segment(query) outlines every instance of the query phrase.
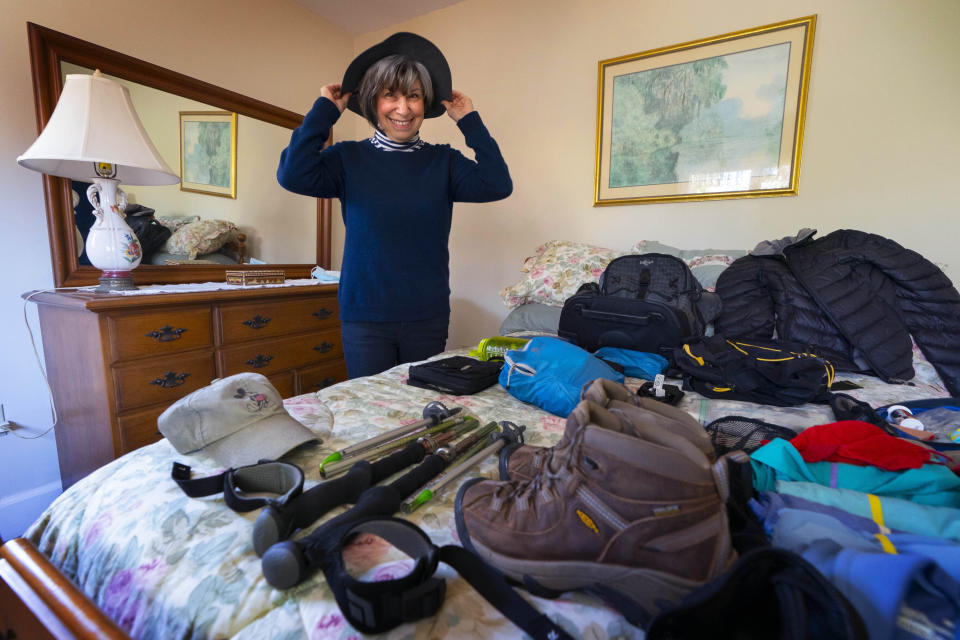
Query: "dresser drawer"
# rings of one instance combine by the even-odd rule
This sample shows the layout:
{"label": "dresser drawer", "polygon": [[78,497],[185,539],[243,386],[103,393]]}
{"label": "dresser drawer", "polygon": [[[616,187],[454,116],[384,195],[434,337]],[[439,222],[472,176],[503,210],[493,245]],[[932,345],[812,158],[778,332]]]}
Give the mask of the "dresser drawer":
{"label": "dresser drawer", "polygon": [[254,371],[269,376],[275,372],[298,368],[330,359],[342,357],[342,347],[339,328],[310,334],[259,341],[252,343],[220,349],[218,354],[220,369],[226,376],[245,371]]}
{"label": "dresser drawer", "polygon": [[284,336],[294,333],[330,328],[339,326],[338,302],[335,296],[320,297],[274,302],[231,304],[218,305],[216,311],[219,317],[219,325],[222,331],[221,344],[234,344],[240,342],[274,336]]}
{"label": "dresser drawer", "polygon": [[302,369],[297,373],[299,381],[299,393],[303,394],[315,392],[333,384],[347,379],[347,372],[345,363],[342,359],[333,362],[317,365]]}
{"label": "dresser drawer", "polygon": [[109,340],[113,362],[136,358],[169,354],[198,348],[209,347],[212,343],[210,307],[200,307],[144,313],[107,316]]}
{"label": "dresser drawer", "polygon": [[118,422],[120,434],[120,454],[124,454],[157,441],[164,437],[158,432],[157,418],[166,409],[168,405],[161,406],[130,413],[118,418]]}
{"label": "dresser drawer", "polygon": [[113,372],[118,408],[121,411],[158,403],[170,404],[179,398],[199,388],[207,385],[216,377],[213,357],[210,351],[165,358],[159,358],[114,368]]}
{"label": "dresser drawer", "polygon": [[279,393],[281,398],[285,399],[295,396],[295,373],[292,371],[282,373],[268,376],[269,381]]}

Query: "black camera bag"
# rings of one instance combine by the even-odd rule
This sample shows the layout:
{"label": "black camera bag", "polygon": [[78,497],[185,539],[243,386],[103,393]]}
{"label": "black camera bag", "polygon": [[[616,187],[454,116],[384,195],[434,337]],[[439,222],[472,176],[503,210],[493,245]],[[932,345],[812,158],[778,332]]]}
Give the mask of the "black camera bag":
{"label": "black camera bag", "polygon": [[558,332],[559,336],[591,352],[605,346],[624,348],[670,356],[673,350],[691,339],[703,336],[706,325],[719,314],[720,304],[717,295],[704,291],[683,260],[666,254],[652,253],[622,256],[610,262],[598,283],[583,284],[575,295],[565,301],[561,314]]}
{"label": "black camera bag", "polygon": [[155,210],[138,204],[130,204],[125,209],[125,221],[135,234],[141,245],[143,259],[148,260],[153,253],[163,247],[172,234],[171,230],[159,222],[154,216]]}

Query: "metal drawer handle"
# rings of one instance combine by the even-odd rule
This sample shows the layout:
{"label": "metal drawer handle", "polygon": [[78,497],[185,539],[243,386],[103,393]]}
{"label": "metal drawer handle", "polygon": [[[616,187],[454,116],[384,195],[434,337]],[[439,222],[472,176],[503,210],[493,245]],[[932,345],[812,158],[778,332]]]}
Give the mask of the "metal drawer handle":
{"label": "metal drawer handle", "polygon": [[182,373],[178,374],[171,371],[165,374],[162,378],[156,378],[148,384],[155,385],[165,388],[173,388],[182,385],[184,381],[191,373]]}
{"label": "metal drawer handle", "polygon": [[324,388],[333,384],[337,381],[334,377],[325,377],[321,381],[317,382],[313,385],[319,389]]}
{"label": "metal drawer handle", "polygon": [[261,368],[267,365],[275,356],[269,355],[265,355],[259,354],[254,358],[247,361],[244,363],[254,368]]}
{"label": "metal drawer handle", "polygon": [[326,318],[332,315],[333,311],[326,308],[321,308],[320,310],[312,313],[317,319],[321,320]]}
{"label": "metal drawer handle", "polygon": [[260,329],[265,327],[273,319],[269,317],[263,317],[259,315],[255,315],[252,319],[243,321],[242,324],[248,326],[253,329]]}
{"label": "metal drawer handle", "polygon": [[177,328],[175,329],[168,325],[166,325],[158,329],[145,334],[145,337],[157,339],[160,342],[168,342],[180,339],[182,333],[188,330],[184,328]]}
{"label": "metal drawer handle", "polygon": [[316,350],[322,353],[325,353],[333,349],[335,346],[335,344],[325,341],[318,345],[314,346],[314,350]]}

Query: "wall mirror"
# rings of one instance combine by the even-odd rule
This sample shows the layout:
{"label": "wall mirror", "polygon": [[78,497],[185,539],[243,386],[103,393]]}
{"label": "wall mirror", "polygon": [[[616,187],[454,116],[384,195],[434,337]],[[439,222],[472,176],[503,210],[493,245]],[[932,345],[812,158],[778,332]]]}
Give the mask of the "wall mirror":
{"label": "wall mirror", "polygon": [[[313,265],[330,268],[330,200],[305,198],[285,191],[276,183],[275,170],[279,155],[288,142],[290,131],[301,123],[303,116],[33,23],[27,23],[38,126],[44,127],[55,107],[67,73],[91,73],[95,68],[124,84],[130,90],[133,103],[157,149],[174,171],[180,170],[180,113],[236,113],[236,197],[184,190],[180,185],[153,187],[122,185],[131,202],[149,210],[171,228],[198,219],[234,224],[244,237],[243,252],[254,264],[236,264],[236,244],[197,255],[179,243],[174,254],[161,249],[147,257],[134,272],[136,284],[210,281],[223,280],[225,269],[283,268],[288,278],[307,277]],[[44,174],[43,179],[55,286],[96,285],[100,271],[87,265],[83,252],[84,233],[90,222],[82,184]]]}

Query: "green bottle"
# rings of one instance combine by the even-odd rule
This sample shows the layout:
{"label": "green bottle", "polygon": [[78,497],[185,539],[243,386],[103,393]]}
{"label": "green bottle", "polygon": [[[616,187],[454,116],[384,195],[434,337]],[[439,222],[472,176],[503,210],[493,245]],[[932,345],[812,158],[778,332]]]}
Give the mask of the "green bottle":
{"label": "green bottle", "polygon": [[505,355],[508,350],[520,349],[529,342],[529,338],[520,338],[500,336],[485,338],[480,341],[477,347],[469,352],[470,356],[484,361],[497,360],[503,360]]}

